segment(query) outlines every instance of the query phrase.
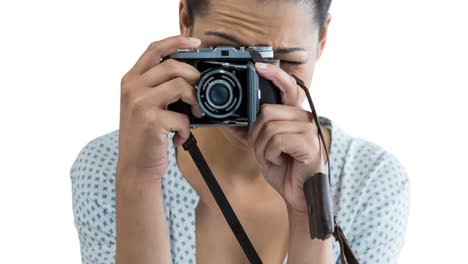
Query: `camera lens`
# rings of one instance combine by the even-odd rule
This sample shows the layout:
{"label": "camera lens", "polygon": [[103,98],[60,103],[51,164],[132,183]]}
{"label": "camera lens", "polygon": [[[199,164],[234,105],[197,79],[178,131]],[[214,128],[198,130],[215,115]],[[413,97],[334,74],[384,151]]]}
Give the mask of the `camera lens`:
{"label": "camera lens", "polygon": [[217,80],[210,83],[210,84],[207,90],[207,100],[209,104],[213,107],[218,109],[222,109],[226,107],[231,101],[233,97],[233,93],[232,88],[226,81],[222,80]]}
{"label": "camera lens", "polygon": [[212,68],[202,73],[199,84],[197,86],[197,97],[201,110],[210,117],[219,119],[229,117],[236,111],[237,111],[241,103],[242,97],[242,91],[240,83],[237,77],[232,73],[222,68]]}

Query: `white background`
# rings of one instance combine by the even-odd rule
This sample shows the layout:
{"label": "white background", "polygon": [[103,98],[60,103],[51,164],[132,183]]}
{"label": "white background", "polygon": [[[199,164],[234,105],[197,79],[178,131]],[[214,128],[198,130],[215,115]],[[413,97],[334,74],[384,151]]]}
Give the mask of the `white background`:
{"label": "white background", "polygon": [[[80,263],[78,238],[73,223],[69,169],[81,148],[93,138],[118,129],[120,79],[152,41],[178,34],[178,1],[139,0],[129,1],[24,1],[1,1],[0,6],[0,174],[0,263]],[[411,209],[406,242],[400,258],[400,263],[452,263],[466,260],[467,214],[467,135],[467,50],[468,9],[464,1],[406,0],[334,1],[331,11],[333,16],[327,49],[316,70],[312,93],[320,114],[331,118],[352,135],[373,141],[394,153],[406,167],[411,178]]]}

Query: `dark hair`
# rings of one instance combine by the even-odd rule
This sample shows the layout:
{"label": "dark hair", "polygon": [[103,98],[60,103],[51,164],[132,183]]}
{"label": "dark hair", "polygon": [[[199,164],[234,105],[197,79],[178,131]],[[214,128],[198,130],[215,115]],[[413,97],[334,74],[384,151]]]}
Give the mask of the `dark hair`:
{"label": "dark hair", "polygon": [[[296,2],[305,3],[314,8],[314,9],[317,14],[316,19],[318,23],[320,33],[327,18],[330,7],[332,0],[293,0]],[[207,14],[209,7],[209,0],[186,0],[189,19],[189,23],[193,24],[195,16],[202,16]],[[255,0],[258,1],[267,1],[265,0]],[[282,0],[277,0],[280,1]]]}

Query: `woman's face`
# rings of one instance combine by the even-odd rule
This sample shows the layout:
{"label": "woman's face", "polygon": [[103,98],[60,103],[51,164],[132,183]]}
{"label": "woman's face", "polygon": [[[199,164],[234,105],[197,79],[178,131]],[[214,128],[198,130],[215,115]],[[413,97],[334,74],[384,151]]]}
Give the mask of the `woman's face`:
{"label": "woman's face", "polygon": [[[281,60],[281,68],[288,73],[296,75],[303,80],[306,84],[310,84],[313,75],[315,63],[320,56],[326,41],[326,28],[319,37],[319,29],[314,17],[315,13],[308,5],[298,4],[293,1],[283,1],[279,0],[267,1],[245,0],[210,0],[209,8],[207,15],[195,17],[193,25],[188,24],[187,10],[182,0],[180,12],[180,25],[182,34],[199,38],[202,42],[201,47],[224,46],[246,47],[251,46],[270,46],[274,48],[275,59]],[[220,129],[229,139],[247,146],[247,128],[228,128],[224,127]]]}

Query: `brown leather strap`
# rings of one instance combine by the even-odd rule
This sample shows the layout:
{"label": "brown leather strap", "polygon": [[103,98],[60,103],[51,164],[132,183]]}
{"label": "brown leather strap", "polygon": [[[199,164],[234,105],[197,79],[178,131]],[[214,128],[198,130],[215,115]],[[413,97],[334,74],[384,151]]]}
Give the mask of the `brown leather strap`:
{"label": "brown leather strap", "polygon": [[336,218],[335,221],[335,230],[333,235],[338,242],[340,246],[340,250],[341,254],[340,255],[341,263],[344,264],[348,263],[349,264],[356,264],[360,263],[358,262],[356,257],[352,251],[350,246],[347,240],[341,227],[337,224],[336,223]]}
{"label": "brown leather strap", "polygon": [[[358,260],[352,251],[350,246],[341,227],[337,223],[336,216],[333,217],[334,227],[333,235],[340,246],[340,256],[341,264],[359,264]],[[304,91],[307,97],[310,107],[312,111],[312,115],[316,124],[318,131],[319,137],[323,144],[325,149],[327,159],[328,169],[328,177],[330,186],[331,186],[330,171],[330,162],[328,154],[328,150],[324,139],[315,108],[311,97],[307,87],[301,79],[294,75],[292,75],[295,79],[298,86],[300,86]]]}

